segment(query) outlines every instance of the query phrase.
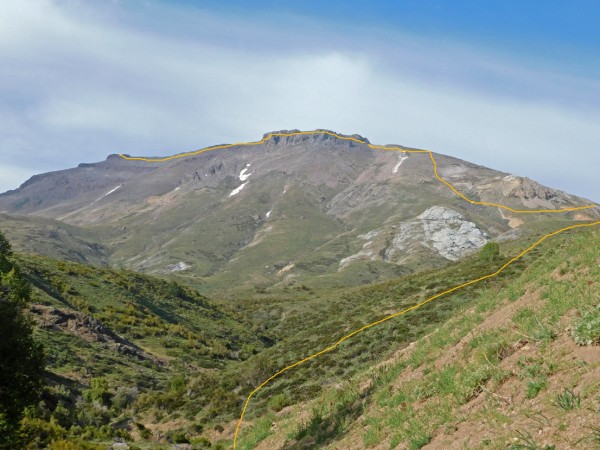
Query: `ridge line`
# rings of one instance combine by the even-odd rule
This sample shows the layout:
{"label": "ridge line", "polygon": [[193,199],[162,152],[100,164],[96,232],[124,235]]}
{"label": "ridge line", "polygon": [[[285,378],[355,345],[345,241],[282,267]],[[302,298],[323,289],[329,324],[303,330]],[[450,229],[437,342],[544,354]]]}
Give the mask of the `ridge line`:
{"label": "ridge line", "polygon": [[593,208],[597,205],[592,204],[574,207],[570,207],[557,209],[526,209],[528,210],[517,209],[501,204],[472,200],[463,194],[450,183],[442,178],[438,173],[437,168],[437,163],[431,150],[406,149],[396,146],[391,146],[375,145],[360,139],[327,131],[302,131],[286,133],[269,133],[260,140],[219,145],[202,149],[161,158],[132,157],[122,154],[118,155],[126,161],[139,161],[159,163],[181,158],[198,155],[205,152],[229,148],[236,146],[251,146],[263,144],[274,137],[286,137],[300,135],[305,135],[326,134],[344,140],[353,141],[367,146],[372,149],[392,151],[399,151],[405,153],[428,153],[433,164],[433,168],[434,174],[437,180],[448,187],[456,194],[464,200],[471,204],[494,207],[510,211],[514,213],[558,213],[583,210]]}

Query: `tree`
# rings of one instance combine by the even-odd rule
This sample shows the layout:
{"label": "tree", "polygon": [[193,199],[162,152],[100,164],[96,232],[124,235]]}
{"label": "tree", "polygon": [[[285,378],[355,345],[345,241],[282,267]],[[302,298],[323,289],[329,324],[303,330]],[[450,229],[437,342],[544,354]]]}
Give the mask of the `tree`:
{"label": "tree", "polygon": [[499,248],[499,244],[495,242],[487,242],[482,248],[479,253],[479,259],[486,261],[493,261],[499,259],[500,253]]}
{"label": "tree", "polygon": [[19,448],[18,435],[19,427],[25,408],[36,403],[39,399],[44,383],[43,375],[44,365],[43,347],[33,338],[31,325],[23,313],[23,308],[29,299],[31,289],[14,262],[11,247],[4,236],[0,231],[0,437],[0,450]]}

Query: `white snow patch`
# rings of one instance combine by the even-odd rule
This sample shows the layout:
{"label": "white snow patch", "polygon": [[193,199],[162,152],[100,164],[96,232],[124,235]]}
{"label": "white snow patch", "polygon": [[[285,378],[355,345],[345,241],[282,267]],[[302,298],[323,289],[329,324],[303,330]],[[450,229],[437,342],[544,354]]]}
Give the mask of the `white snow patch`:
{"label": "white snow patch", "polygon": [[187,269],[191,267],[192,266],[184,262],[181,261],[175,264],[173,264],[167,265],[165,268],[167,272],[173,272],[182,271]]}
{"label": "white snow patch", "polygon": [[250,163],[248,163],[244,169],[242,169],[239,175],[240,182],[241,181],[246,181],[249,177],[252,174],[250,173],[246,173],[250,165]]}
{"label": "white snow patch", "polygon": [[239,193],[245,186],[249,182],[245,182],[231,192],[229,195],[229,197],[231,197]]}
{"label": "white snow patch", "polygon": [[179,186],[175,188],[174,191],[178,191],[180,188],[180,186]]}
{"label": "white snow patch", "polygon": [[99,201],[103,198],[109,195],[119,189],[123,185],[119,185],[97,199],[91,203],[89,204],[92,205]]}
{"label": "white snow patch", "polygon": [[397,163],[393,169],[392,173],[397,173],[400,166],[403,162],[405,160],[409,157],[407,156],[399,156],[399,159]]}
{"label": "white snow patch", "polygon": [[269,218],[270,214],[271,214],[272,210],[270,210],[265,214],[266,218]]}

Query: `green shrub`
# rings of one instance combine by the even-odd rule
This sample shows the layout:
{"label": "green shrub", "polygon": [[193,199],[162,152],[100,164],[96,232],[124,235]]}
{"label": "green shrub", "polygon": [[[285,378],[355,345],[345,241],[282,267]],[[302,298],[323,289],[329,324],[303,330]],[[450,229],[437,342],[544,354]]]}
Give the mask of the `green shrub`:
{"label": "green shrub", "polygon": [[495,242],[488,242],[480,250],[478,255],[480,260],[487,261],[493,261],[499,259],[500,253],[499,248],[499,244]]}
{"label": "green shrub", "polygon": [[600,305],[598,305],[587,313],[582,316],[573,326],[571,334],[575,342],[580,345],[595,345],[600,344]]}
{"label": "green shrub", "polygon": [[282,410],[282,409],[290,404],[290,399],[284,394],[276,394],[278,395],[274,395],[269,401],[268,404],[269,408],[277,412]]}
{"label": "green shrub", "polygon": [[563,409],[569,411],[567,410],[572,410],[580,407],[581,400],[579,395],[575,394],[571,389],[565,389],[563,393],[559,393],[557,396],[557,405]]}
{"label": "green shrub", "polygon": [[176,444],[189,444],[190,442],[186,435],[183,431],[174,431],[167,433],[167,435],[168,439],[172,442]]}
{"label": "green shrub", "polygon": [[83,397],[90,402],[97,401],[101,404],[105,404],[109,402],[110,396],[108,389],[108,383],[105,379],[99,378],[92,378],[90,382],[90,389],[84,392]]}

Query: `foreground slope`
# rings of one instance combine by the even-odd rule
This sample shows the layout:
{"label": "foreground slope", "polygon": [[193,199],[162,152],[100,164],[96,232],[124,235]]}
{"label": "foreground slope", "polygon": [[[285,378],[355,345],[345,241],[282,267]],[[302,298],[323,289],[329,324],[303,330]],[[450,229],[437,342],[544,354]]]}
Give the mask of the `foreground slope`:
{"label": "foreground slope", "polygon": [[[20,265],[34,286],[32,312],[49,356],[48,378],[50,386],[44,400],[26,426],[39,448],[55,439],[96,442],[103,448],[118,438],[132,439],[150,448],[178,442],[229,447],[236,421],[247,394],[274,372],[327,346],[353,330],[463,282],[494,271],[520,249],[503,243],[501,259],[489,262],[472,257],[445,267],[362,287],[329,290],[300,286],[240,293],[216,303],[179,284],[131,272],[98,268],[33,256],[19,256]],[[348,448],[377,445],[383,448],[413,442],[412,447],[444,437],[443,427],[469,425],[472,401],[506,396],[494,382],[515,383],[512,405],[520,408],[528,394],[541,399],[558,395],[552,376],[555,370],[579,371],[583,379],[597,382],[594,359],[578,362],[553,353],[547,368],[545,350],[566,341],[568,351],[579,354],[563,329],[570,327],[581,342],[586,342],[586,322],[579,324],[577,314],[586,315],[598,301],[598,232],[580,232],[555,237],[494,278],[451,295],[348,340],[335,351],[280,376],[253,399],[240,436],[240,448],[313,448],[327,445]],[[594,387],[569,385],[580,398],[581,410],[593,406]],[[497,373],[492,370],[515,354],[528,356],[521,365]],[[514,323],[505,321],[504,306],[514,312]],[[495,443],[505,435],[491,433],[486,439]],[[413,424],[405,430],[394,422]],[[509,431],[533,431],[526,426]]]}
{"label": "foreground slope", "polygon": [[[425,267],[437,267],[473,252],[490,239],[511,239],[527,234],[540,224],[551,224],[554,220],[591,219],[600,215],[599,209],[549,215],[521,214],[465,202],[435,177],[429,153],[407,153],[370,148],[366,139],[356,135],[353,140],[321,129],[315,132],[269,134],[258,145],[240,145],[160,162],[128,160],[113,154],[105,161],[34,177],[16,190],[0,195],[0,212],[48,218],[85,230],[105,249],[109,265],[151,273],[173,273],[204,289],[311,282],[328,286],[356,284],[388,278]],[[435,153],[439,175],[473,200],[502,203],[517,209],[558,209],[584,205],[592,202],[538,184],[533,181]],[[25,243],[28,251],[45,251],[35,236]],[[17,229],[11,238],[21,238]]]}
{"label": "foreground slope", "polygon": [[[405,449],[520,448],[599,448],[600,390],[600,309],[600,231],[596,228],[546,240],[517,275],[481,287],[472,302],[464,303],[446,323],[430,328],[427,336],[405,346],[388,339],[387,344],[395,351],[390,357],[375,361],[369,369],[353,377],[341,377],[316,398],[252,418],[252,424],[243,428],[238,448],[330,448],[334,449],[389,448]],[[450,303],[463,295],[438,300]]]}

